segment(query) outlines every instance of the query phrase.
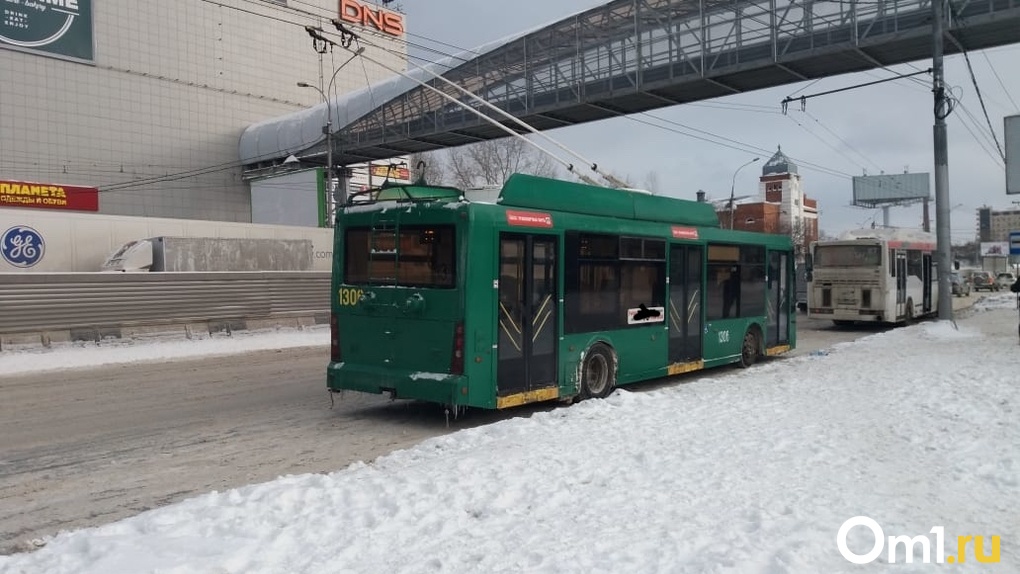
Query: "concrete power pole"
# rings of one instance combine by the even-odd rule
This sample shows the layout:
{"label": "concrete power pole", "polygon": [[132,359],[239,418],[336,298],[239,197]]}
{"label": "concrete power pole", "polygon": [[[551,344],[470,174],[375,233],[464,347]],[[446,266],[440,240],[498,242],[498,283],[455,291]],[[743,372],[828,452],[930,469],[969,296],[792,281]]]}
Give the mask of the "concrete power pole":
{"label": "concrete power pole", "polygon": [[933,28],[933,76],[934,116],[935,120],[933,129],[936,218],[936,230],[939,278],[938,287],[938,316],[940,320],[953,320],[950,274],[951,268],[951,244],[948,184],[948,152],[946,118],[951,110],[945,92],[943,58],[943,46],[944,0],[932,0]]}

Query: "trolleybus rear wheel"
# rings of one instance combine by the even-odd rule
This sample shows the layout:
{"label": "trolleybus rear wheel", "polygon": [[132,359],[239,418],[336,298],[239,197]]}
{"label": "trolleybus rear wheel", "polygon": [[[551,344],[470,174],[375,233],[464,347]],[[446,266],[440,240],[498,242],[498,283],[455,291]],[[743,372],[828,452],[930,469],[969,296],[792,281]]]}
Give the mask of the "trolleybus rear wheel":
{"label": "trolleybus rear wheel", "polygon": [[745,334],[742,344],[739,366],[743,368],[747,368],[753,365],[757,361],[759,354],[758,336],[755,328],[750,328]]}
{"label": "trolleybus rear wheel", "polygon": [[581,399],[596,398],[604,398],[612,392],[616,383],[616,374],[615,363],[612,350],[606,344],[598,343],[588,349],[583,361],[581,376]]}

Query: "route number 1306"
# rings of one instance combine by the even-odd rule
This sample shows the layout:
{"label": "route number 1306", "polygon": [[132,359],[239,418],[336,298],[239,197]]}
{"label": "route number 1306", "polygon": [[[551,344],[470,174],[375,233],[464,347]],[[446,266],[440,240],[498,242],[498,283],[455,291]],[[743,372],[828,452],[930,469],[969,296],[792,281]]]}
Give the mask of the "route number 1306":
{"label": "route number 1306", "polygon": [[351,288],[340,288],[338,294],[338,301],[341,306],[353,306],[358,304],[363,293],[363,290]]}

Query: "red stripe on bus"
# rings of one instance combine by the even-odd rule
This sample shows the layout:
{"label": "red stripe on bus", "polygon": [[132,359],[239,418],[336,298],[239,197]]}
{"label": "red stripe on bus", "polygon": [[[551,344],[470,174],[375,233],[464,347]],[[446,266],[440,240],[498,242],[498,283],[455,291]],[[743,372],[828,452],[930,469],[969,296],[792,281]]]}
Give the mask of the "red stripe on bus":
{"label": "red stripe on bus", "polygon": [[672,236],[676,239],[683,239],[698,240],[698,231],[696,228],[672,226]]}
{"label": "red stripe on bus", "polygon": [[549,228],[553,227],[553,223],[551,215],[547,213],[507,210],[506,213],[507,222],[509,225],[530,227]]}

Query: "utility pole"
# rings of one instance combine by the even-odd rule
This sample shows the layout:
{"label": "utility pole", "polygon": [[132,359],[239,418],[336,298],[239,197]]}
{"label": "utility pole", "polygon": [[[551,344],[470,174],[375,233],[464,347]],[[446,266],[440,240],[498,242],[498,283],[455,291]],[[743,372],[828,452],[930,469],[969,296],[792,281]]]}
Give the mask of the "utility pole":
{"label": "utility pole", "polygon": [[953,320],[950,273],[951,269],[951,244],[948,184],[948,151],[946,119],[950,111],[949,102],[946,97],[944,80],[943,47],[944,0],[932,0],[933,30],[933,64],[934,124],[933,131],[934,149],[936,228],[939,279],[938,286],[938,316],[940,320]]}
{"label": "utility pole", "polygon": [[742,165],[735,170],[731,182],[731,192],[728,204],[729,208],[729,229],[734,229],[734,221],[735,199],[734,195],[735,189],[735,179],[740,170],[749,165],[761,159],[757,157]]}

